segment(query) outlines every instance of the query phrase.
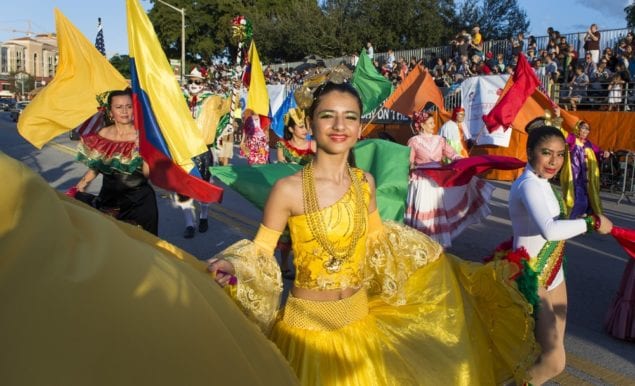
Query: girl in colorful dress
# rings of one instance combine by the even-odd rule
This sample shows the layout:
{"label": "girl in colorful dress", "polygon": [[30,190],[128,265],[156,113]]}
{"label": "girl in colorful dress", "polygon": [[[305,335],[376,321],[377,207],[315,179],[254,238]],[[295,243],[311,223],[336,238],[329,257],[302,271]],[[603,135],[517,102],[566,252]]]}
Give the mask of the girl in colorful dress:
{"label": "girl in colorful dress", "polygon": [[509,208],[513,231],[512,249],[518,254],[522,254],[526,268],[521,278],[529,280],[527,275],[532,276],[537,280],[537,294],[539,301],[537,310],[535,335],[542,348],[542,352],[538,361],[529,371],[532,385],[540,385],[562,372],[565,367],[565,354],[564,341],[567,307],[567,298],[565,278],[562,266],[564,259],[564,246],[565,240],[593,230],[603,234],[610,233],[612,226],[611,220],[600,214],[578,219],[567,219],[565,205],[559,194],[550,185],[549,180],[555,176],[563,165],[567,151],[565,139],[560,129],[549,126],[541,126],[530,131],[527,142],[527,151],[528,163],[523,174],[512,184],[509,201]]}
{"label": "girl in colorful dress", "polygon": [[307,164],[314,156],[316,149],[316,144],[314,140],[307,139],[308,131],[305,125],[305,115],[303,110],[298,108],[292,108],[284,117],[285,124],[283,138],[277,144],[277,154],[278,162],[287,163],[293,163],[303,165]]}
{"label": "girl in colorful dress", "polygon": [[107,117],[112,121],[112,125],[106,126],[99,131],[81,137],[78,152],[77,159],[90,168],[76,185],[77,192],[84,192],[88,186],[100,173],[103,177],[101,189],[97,197],[91,204],[101,211],[108,213],[119,219],[139,226],[154,235],[158,235],[158,211],[155,193],[148,180],[149,170],[147,163],[139,155],[138,132],[134,129],[133,119],[132,98],[130,88],[122,91],[114,91],[109,94],[107,101]]}
{"label": "girl in colorful dress", "polygon": [[[351,84],[329,82],[316,89],[308,115],[317,144],[316,158],[297,173],[279,180],[272,189],[265,207],[263,220],[255,239],[239,241],[209,260],[209,270],[221,286],[228,286],[228,292],[247,316],[259,325],[290,363],[302,385],[492,385],[510,381],[525,382],[525,368],[534,363],[538,350],[532,332],[534,323],[529,305],[509,280],[511,266],[507,261],[484,265],[465,261],[444,253],[440,245],[422,233],[393,222],[382,223],[376,204],[373,176],[354,166],[351,150],[361,135],[361,99]],[[296,276],[285,306],[280,310],[281,281],[279,268],[272,253],[279,235],[288,224],[292,235]]]}
{"label": "girl in colorful dress", "polygon": [[[312,160],[316,149],[316,144],[314,140],[307,139],[308,131],[305,124],[305,115],[303,110],[299,108],[291,108],[284,117],[284,132],[283,139],[277,142],[277,150],[278,162],[285,163],[292,163],[301,165],[305,165]],[[291,248],[291,240],[288,228],[285,228],[278,243],[277,249],[280,250],[281,258],[281,268],[284,279],[294,279],[289,266],[289,256]]]}
{"label": "girl in colorful dress", "polygon": [[252,112],[250,109],[244,112],[246,116],[243,128],[243,135],[240,146],[240,152],[241,156],[246,157],[249,165],[266,164],[269,162],[269,132],[267,119],[264,119],[257,114]]}
{"label": "girl in colorful dress", "polygon": [[444,138],[435,134],[435,124],[433,115],[423,112],[413,114],[414,127],[419,133],[408,140],[408,145],[411,149],[410,163],[411,167],[410,181],[407,199],[407,205],[404,217],[404,223],[426,234],[445,247],[451,246],[451,241],[455,238],[468,226],[479,222],[490,214],[488,203],[494,189],[492,185],[475,176],[465,185],[444,188],[426,176],[421,170],[430,167],[438,167],[444,159],[451,161],[461,158]]}

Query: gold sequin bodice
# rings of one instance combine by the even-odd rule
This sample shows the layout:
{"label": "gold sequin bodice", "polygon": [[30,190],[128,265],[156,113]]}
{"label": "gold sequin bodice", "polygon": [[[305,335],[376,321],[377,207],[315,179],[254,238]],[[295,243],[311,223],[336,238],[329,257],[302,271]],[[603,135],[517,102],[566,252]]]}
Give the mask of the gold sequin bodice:
{"label": "gold sequin bodice", "polygon": [[[325,290],[345,288],[356,288],[362,285],[362,276],[364,260],[366,252],[366,237],[367,229],[363,230],[351,255],[344,259],[336,272],[328,268],[330,256],[320,245],[311,232],[306,214],[290,217],[288,222],[292,243],[296,273],[295,286],[308,289]],[[325,227],[327,239],[338,249],[345,249],[354,237],[353,224],[353,218],[355,210],[354,190],[352,184],[347,192],[334,204],[320,210]],[[369,186],[365,179],[363,170],[354,169],[354,173],[361,181],[365,208],[368,207],[370,196]]]}

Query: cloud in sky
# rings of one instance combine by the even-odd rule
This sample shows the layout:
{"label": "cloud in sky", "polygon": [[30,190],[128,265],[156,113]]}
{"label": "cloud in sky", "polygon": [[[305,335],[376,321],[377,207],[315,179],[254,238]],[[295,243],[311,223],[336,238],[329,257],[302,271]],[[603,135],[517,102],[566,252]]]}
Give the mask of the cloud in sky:
{"label": "cloud in sky", "polygon": [[589,9],[603,13],[610,17],[617,17],[622,18],[625,16],[624,9],[629,3],[629,1],[621,0],[576,0],[575,2]]}

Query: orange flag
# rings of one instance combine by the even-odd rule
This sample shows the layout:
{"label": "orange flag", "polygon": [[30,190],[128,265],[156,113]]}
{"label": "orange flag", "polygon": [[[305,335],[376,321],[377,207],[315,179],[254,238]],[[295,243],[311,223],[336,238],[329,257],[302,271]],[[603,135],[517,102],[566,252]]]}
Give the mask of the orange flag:
{"label": "orange flag", "polygon": [[[534,119],[545,116],[545,110],[551,110],[554,117],[553,112],[557,106],[549,97],[537,88],[530,97],[524,103],[512,123],[512,127],[518,130],[524,131],[525,127]],[[568,131],[571,131],[579,119],[577,116],[563,109],[560,109],[560,114],[563,119],[563,128]]]}
{"label": "orange flag", "polygon": [[386,108],[393,110],[405,115],[410,116],[416,111],[421,111],[429,101],[437,106],[442,115],[450,115],[445,111],[443,95],[430,74],[419,63],[406,77],[384,104]]}

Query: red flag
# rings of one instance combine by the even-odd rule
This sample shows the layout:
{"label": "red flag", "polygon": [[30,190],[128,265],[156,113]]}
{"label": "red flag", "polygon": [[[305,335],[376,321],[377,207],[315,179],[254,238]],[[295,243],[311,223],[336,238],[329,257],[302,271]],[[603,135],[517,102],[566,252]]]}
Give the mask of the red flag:
{"label": "red flag", "polygon": [[511,86],[506,86],[507,92],[502,96],[494,107],[488,114],[483,116],[483,120],[487,128],[491,132],[502,126],[504,130],[508,129],[521,109],[525,102],[535,91],[540,82],[535,73],[521,52],[518,57],[518,63],[516,67],[515,72],[508,82],[511,82]]}
{"label": "red flag", "polygon": [[501,170],[511,170],[523,168],[527,163],[514,157],[490,155],[482,155],[480,156],[473,156],[459,159],[449,164],[441,166],[418,168],[412,171],[413,175],[426,177],[432,179],[440,186],[445,187],[462,186],[470,182],[473,176],[483,173],[492,169]]}
{"label": "red flag", "polygon": [[635,230],[623,228],[617,226],[613,226],[611,234],[618,242],[630,256],[631,258],[635,259]]}
{"label": "red flag", "polygon": [[419,63],[406,77],[393,93],[388,98],[384,104],[385,107],[403,114],[409,116],[413,114],[413,112],[422,110],[428,102],[432,102],[443,114],[447,114],[444,108],[444,100],[441,92],[431,76]]}

